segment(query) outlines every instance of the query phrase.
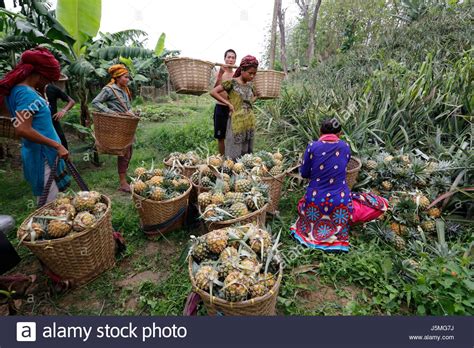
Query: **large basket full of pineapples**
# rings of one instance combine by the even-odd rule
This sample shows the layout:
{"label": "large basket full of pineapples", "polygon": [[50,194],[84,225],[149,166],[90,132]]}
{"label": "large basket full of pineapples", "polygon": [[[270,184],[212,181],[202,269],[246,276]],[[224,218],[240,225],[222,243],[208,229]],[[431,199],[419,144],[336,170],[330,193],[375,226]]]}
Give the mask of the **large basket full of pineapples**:
{"label": "large basket full of pineapples", "polygon": [[214,315],[218,314],[247,316],[252,315],[275,315],[276,302],[282,277],[282,264],[278,249],[278,236],[274,241],[268,232],[252,224],[220,229],[199,237],[192,237],[192,244],[189,254],[188,270],[194,292],[200,295],[209,315]]}
{"label": "large basket full of pineapples", "polygon": [[70,281],[76,286],[86,283],[114,265],[115,261],[114,255],[115,245],[111,220],[111,203],[109,198],[95,191],[81,191],[74,194],[60,194],[56,200],[45,205],[34,212],[23,222],[17,232],[18,239],[26,246],[54,273],[66,280]]}
{"label": "large basket full of pineapples", "polygon": [[283,156],[280,152],[272,153],[265,151],[261,151],[255,154],[247,154],[241,157],[233,167],[233,171],[238,174],[244,171],[248,172],[253,176],[257,176],[261,178],[264,183],[268,186],[270,201],[268,212],[275,214],[277,213],[281,195],[283,183],[289,167],[289,162],[284,160]]}
{"label": "large basket full of pineapples", "polygon": [[143,167],[138,167],[135,171],[135,177],[131,183],[133,201],[138,212],[144,232],[148,234],[164,233],[173,230],[182,226],[186,215],[189,197],[192,187],[191,183],[188,178],[172,170],[166,169],[147,169]]}
{"label": "large basket full of pineapples", "polygon": [[191,176],[197,169],[198,164],[200,164],[201,160],[199,155],[195,151],[190,151],[186,153],[174,152],[167,156],[163,161],[164,165],[169,168],[175,170],[179,172],[186,177],[190,178]]}
{"label": "large basket full of pineapples", "polygon": [[199,194],[198,199],[199,210],[208,230],[212,230],[227,227],[238,223],[243,224],[252,222],[262,226],[264,225],[269,202],[268,187],[260,181],[254,180],[247,176],[233,176],[227,181],[218,179],[210,191]]}

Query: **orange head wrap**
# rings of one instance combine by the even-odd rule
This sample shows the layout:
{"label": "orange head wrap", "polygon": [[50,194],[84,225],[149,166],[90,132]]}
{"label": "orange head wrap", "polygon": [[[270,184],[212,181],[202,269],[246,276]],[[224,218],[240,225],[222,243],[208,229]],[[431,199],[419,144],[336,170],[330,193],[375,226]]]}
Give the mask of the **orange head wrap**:
{"label": "orange head wrap", "polygon": [[[129,73],[128,69],[122,64],[116,64],[112,66],[108,69],[108,73],[111,75],[111,79],[108,85],[111,85],[115,83],[117,78],[125,74]],[[123,88],[128,95],[131,102],[131,93],[128,87],[124,87],[126,88]]]}

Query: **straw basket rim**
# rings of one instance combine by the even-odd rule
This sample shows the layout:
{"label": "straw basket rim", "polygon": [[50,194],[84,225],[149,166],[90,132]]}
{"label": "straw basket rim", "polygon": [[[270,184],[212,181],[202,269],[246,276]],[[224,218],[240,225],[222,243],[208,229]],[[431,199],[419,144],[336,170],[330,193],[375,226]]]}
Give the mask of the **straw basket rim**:
{"label": "straw basket rim", "polygon": [[[207,224],[214,225],[231,225],[239,222],[243,220],[246,220],[257,215],[261,214],[267,210],[269,206],[269,203],[266,203],[263,207],[255,211],[241,217],[233,219],[220,221],[210,222],[206,222]],[[199,207],[198,206],[200,215],[202,215],[201,207]]]}
{"label": "straw basket rim", "polygon": [[[193,273],[192,275],[193,259],[191,255],[188,260],[188,271],[192,286],[193,287],[193,291],[198,293],[202,297],[208,297],[213,304],[221,305],[232,308],[246,307],[249,305],[254,305],[267,300],[273,296],[277,295],[279,286],[280,287],[283,275],[283,263],[280,261],[279,266],[278,276],[273,287],[265,295],[243,301],[235,302],[228,301],[216,296],[212,296],[207,292],[197,287]],[[214,232],[218,230],[212,231]]]}
{"label": "straw basket rim", "polygon": [[183,175],[180,174],[181,177],[185,179],[191,184],[189,188],[183,193],[179,196],[171,199],[161,201],[157,201],[147,198],[145,198],[141,196],[134,192],[133,188],[133,184],[132,187],[132,194],[133,198],[134,198],[141,201],[145,201],[148,203],[163,204],[167,204],[180,200],[186,196],[187,195],[189,195],[193,187],[191,182],[188,178]]}
{"label": "straw basket rim", "polygon": [[165,59],[165,64],[176,61],[196,61],[202,63],[204,63],[213,67],[215,66],[215,63],[213,63],[209,61],[193,58],[187,57],[171,57]]}
{"label": "straw basket rim", "polygon": [[[21,243],[25,245],[25,246],[32,245],[38,246],[45,245],[45,246],[73,240],[78,238],[88,233],[97,226],[98,223],[103,221],[107,216],[111,214],[111,201],[109,197],[101,193],[101,199],[105,199],[107,205],[107,209],[100,219],[93,225],[80,232],[72,232],[65,236],[60,238],[50,239],[46,240],[30,241],[23,240]],[[39,210],[43,210],[55,203],[53,201],[37,209],[26,218],[20,226],[17,231],[17,236],[18,238],[18,233],[27,222],[36,215],[34,214]]]}
{"label": "straw basket rim", "polygon": [[132,115],[124,113],[111,113],[97,112],[95,111],[91,113],[93,116],[96,115],[108,117],[120,118],[134,120],[140,120],[140,117],[135,115]]}
{"label": "straw basket rim", "polygon": [[357,166],[351,169],[347,170],[347,173],[353,173],[360,170],[362,166],[362,162],[361,161],[359,158],[354,156],[355,157],[350,157],[352,158],[348,161],[350,162],[350,160],[353,160],[357,162]]}
{"label": "straw basket rim", "polygon": [[266,181],[278,180],[287,175],[287,173],[288,169],[277,175],[273,175],[265,177],[261,177],[261,180],[265,182]]}

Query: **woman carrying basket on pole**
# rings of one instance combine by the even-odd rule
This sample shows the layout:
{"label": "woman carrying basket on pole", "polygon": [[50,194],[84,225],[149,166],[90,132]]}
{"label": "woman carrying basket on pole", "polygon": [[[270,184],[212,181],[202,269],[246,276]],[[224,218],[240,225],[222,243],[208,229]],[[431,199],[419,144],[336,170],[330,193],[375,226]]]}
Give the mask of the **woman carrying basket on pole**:
{"label": "woman carrying basket on pole", "polygon": [[[123,64],[118,64],[111,66],[108,70],[108,72],[111,76],[111,80],[92,101],[92,106],[100,112],[112,114],[119,113],[123,113],[132,115],[131,94],[128,85],[130,78],[129,72]],[[120,185],[118,190],[124,192],[130,192],[130,187],[127,181],[126,176],[127,171],[132,155],[132,144],[126,150],[124,156],[118,156],[117,165]]]}

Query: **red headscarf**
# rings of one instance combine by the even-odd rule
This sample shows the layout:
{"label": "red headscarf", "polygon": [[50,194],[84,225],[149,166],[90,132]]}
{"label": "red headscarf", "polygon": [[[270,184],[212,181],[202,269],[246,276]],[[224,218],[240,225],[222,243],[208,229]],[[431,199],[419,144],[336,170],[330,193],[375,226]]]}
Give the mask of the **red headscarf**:
{"label": "red headscarf", "polygon": [[244,57],[243,57],[241,61],[240,65],[236,70],[233,76],[235,78],[240,76],[241,74],[242,68],[246,68],[253,67],[258,68],[259,63],[257,59],[254,56],[248,55]]}
{"label": "red headscarf", "polygon": [[30,75],[35,72],[43,76],[51,82],[59,80],[60,76],[60,64],[48,49],[42,47],[39,47],[26,51],[22,54],[19,62],[14,69],[7,73],[0,81],[0,96],[9,95],[12,88],[24,80]]}

